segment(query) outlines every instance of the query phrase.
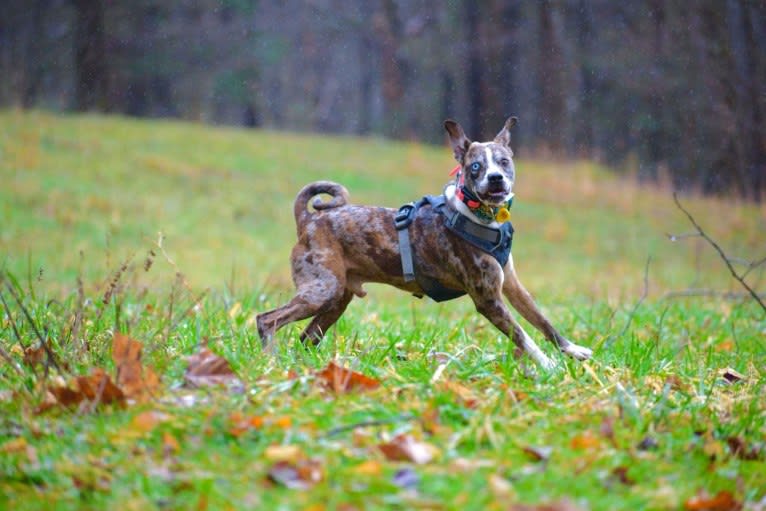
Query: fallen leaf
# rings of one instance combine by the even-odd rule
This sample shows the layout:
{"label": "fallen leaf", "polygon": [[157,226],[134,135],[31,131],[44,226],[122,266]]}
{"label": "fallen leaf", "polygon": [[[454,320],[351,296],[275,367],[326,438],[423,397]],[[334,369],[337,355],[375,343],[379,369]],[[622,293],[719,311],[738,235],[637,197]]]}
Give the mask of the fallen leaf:
{"label": "fallen leaf", "polygon": [[36,412],[40,413],[58,405],[65,407],[72,407],[85,401],[96,402],[100,404],[107,404],[116,403],[123,407],[125,403],[125,396],[122,390],[113,383],[108,375],[100,367],[92,370],[90,376],[77,376],[69,383],[64,381],[49,385],[45,400],[38,408]]}
{"label": "fallen leaf", "polygon": [[745,380],[745,376],[744,375],[729,367],[721,370],[719,373],[720,376],[729,383],[732,384]]}
{"label": "fallen leaf", "polygon": [[580,508],[570,501],[568,500],[559,501],[545,504],[525,505],[527,504],[512,504],[508,509],[508,511],[580,511]]}
{"label": "fallen leaf", "polygon": [[145,401],[160,385],[160,379],[150,367],[143,367],[141,360],[143,344],[138,341],[120,333],[114,333],[112,347],[112,358],[116,368],[116,383],[124,393],[126,397],[140,401]]}
{"label": "fallen leaf", "polygon": [[530,456],[534,461],[547,461],[550,457],[553,451],[553,448],[549,446],[527,446],[522,448],[523,452]]}
{"label": "fallen leaf", "polygon": [[264,452],[264,456],[267,460],[277,462],[297,462],[305,457],[300,447],[296,445],[271,445],[266,448]]}
{"label": "fallen leaf", "polygon": [[496,473],[489,474],[488,481],[489,487],[493,494],[498,499],[506,499],[515,495],[512,484],[507,479]]}
{"label": "fallen leaf", "polygon": [[264,419],[259,416],[245,416],[241,411],[233,411],[228,418],[228,433],[235,437],[239,437],[253,429],[259,429],[263,427],[264,423]]}
{"label": "fallen leaf", "polygon": [[0,445],[0,452],[5,453],[16,453],[20,452],[25,451],[28,445],[26,438],[22,437],[17,437],[6,442]]}
{"label": "fallen leaf", "polygon": [[379,461],[373,460],[367,460],[357,465],[352,469],[353,473],[360,475],[369,476],[376,476],[381,474],[383,469],[382,465]]}
{"label": "fallen leaf", "polygon": [[739,459],[748,460],[758,460],[764,458],[764,450],[762,445],[748,446],[743,438],[736,436],[727,438],[726,442],[732,454]]}
{"label": "fallen leaf", "polygon": [[655,438],[651,436],[645,436],[637,445],[637,449],[642,451],[655,450],[659,447],[659,444]]}
{"label": "fallen leaf", "polygon": [[460,402],[467,408],[473,409],[477,407],[479,403],[479,400],[472,390],[457,382],[447,380],[440,383],[439,387],[444,390],[455,394]]}
{"label": "fallen leaf", "polygon": [[630,486],[635,485],[635,480],[630,477],[628,473],[628,468],[624,466],[618,466],[612,470],[611,474],[616,480],[625,485]]}
{"label": "fallen leaf", "polygon": [[144,411],[133,417],[130,424],[130,429],[139,433],[147,433],[153,430],[160,423],[168,421],[171,417],[164,413],[153,410],[151,411]]}
{"label": "fallen leaf", "polygon": [[215,354],[206,347],[202,347],[198,352],[188,357],[188,366],[184,378],[186,386],[196,388],[210,386],[241,386],[242,383],[233,371],[227,360]]}
{"label": "fallen leaf", "polygon": [[439,452],[436,447],[428,443],[415,440],[411,435],[399,435],[391,440],[391,442],[379,444],[378,448],[389,461],[409,461],[418,464],[424,464],[429,462],[437,456]]}
{"label": "fallen leaf", "polygon": [[719,352],[723,351],[727,351],[727,352],[731,351],[735,348],[735,344],[732,339],[727,339],[718,344],[715,348],[715,350]]}
{"label": "fallen leaf", "polygon": [[377,389],[380,385],[380,381],[369,377],[363,374],[347,369],[341,367],[331,361],[324,369],[316,373],[317,380],[332,391],[336,393],[341,393],[348,392],[352,390],[368,390]]}
{"label": "fallen leaf", "polygon": [[450,468],[458,472],[470,473],[478,469],[487,468],[493,468],[496,464],[494,461],[486,459],[459,458],[455,458],[450,464]]}
{"label": "fallen leaf", "polygon": [[730,492],[724,490],[711,497],[705,492],[701,492],[685,501],[684,508],[688,511],[738,511],[742,509],[742,503],[737,501]]}
{"label": "fallen leaf", "polygon": [[570,448],[577,450],[587,450],[597,448],[600,444],[598,437],[589,431],[584,432],[574,436],[570,441]]}
{"label": "fallen leaf", "polygon": [[271,467],[268,473],[268,478],[272,481],[292,489],[308,489],[323,480],[323,473],[321,465],[317,460],[302,460],[296,463],[285,461],[278,462]]}
{"label": "fallen leaf", "polygon": [[599,431],[602,436],[610,441],[613,445],[615,444],[614,427],[614,418],[611,416],[605,416],[600,424]]}
{"label": "fallen leaf", "polygon": [[420,477],[415,471],[410,468],[402,468],[395,473],[392,479],[393,484],[398,487],[406,489],[416,489],[420,481]]}
{"label": "fallen leaf", "polygon": [[171,454],[177,454],[180,450],[180,445],[178,441],[172,433],[165,431],[163,434],[163,452],[165,456],[169,456]]}
{"label": "fallen leaf", "polygon": [[24,349],[23,362],[30,367],[35,366],[39,364],[43,364],[46,357],[46,353],[44,347],[40,345],[36,347],[30,346]]}

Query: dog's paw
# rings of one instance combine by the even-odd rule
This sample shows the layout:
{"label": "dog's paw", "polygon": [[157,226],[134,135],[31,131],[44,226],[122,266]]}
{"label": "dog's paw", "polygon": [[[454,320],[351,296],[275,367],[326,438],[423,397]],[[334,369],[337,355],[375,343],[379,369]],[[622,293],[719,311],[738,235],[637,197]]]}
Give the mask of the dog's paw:
{"label": "dog's paw", "polygon": [[562,348],[562,352],[571,357],[578,360],[585,360],[589,359],[592,355],[592,350],[588,348],[572,343]]}
{"label": "dog's paw", "polygon": [[535,357],[535,361],[541,369],[547,372],[551,372],[557,369],[558,365],[556,361],[546,355],[542,354],[542,356]]}

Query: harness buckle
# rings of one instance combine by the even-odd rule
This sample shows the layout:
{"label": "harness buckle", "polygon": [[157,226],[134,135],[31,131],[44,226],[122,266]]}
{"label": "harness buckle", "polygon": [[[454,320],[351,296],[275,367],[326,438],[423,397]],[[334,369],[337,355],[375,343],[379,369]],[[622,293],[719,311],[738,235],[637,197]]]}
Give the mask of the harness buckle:
{"label": "harness buckle", "polygon": [[400,207],[396,214],[394,218],[394,225],[397,230],[402,230],[407,228],[412,223],[415,209],[414,203],[410,203],[404,205]]}

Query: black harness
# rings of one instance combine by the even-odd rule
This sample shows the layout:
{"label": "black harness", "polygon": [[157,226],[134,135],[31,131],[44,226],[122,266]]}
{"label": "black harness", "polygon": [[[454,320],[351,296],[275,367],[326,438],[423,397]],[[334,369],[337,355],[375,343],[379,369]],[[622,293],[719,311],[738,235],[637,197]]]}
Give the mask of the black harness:
{"label": "black harness", "polygon": [[503,223],[499,229],[485,226],[475,223],[448,205],[445,196],[425,196],[419,201],[403,205],[398,211],[395,217],[395,226],[398,232],[400,253],[404,278],[407,282],[415,280],[429,297],[438,302],[449,300],[464,295],[465,291],[445,287],[436,280],[415,273],[411,244],[408,229],[421,207],[428,205],[445,217],[445,224],[448,229],[472,245],[491,255],[503,266],[507,263],[510,254],[514,229],[510,222]]}

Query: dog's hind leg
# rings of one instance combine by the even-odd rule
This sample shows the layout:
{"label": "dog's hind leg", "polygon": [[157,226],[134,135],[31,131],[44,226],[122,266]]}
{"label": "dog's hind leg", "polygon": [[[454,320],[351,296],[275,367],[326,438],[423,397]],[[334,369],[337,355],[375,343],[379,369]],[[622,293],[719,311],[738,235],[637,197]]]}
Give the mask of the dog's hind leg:
{"label": "dog's hind leg", "polygon": [[333,326],[343,313],[354,296],[353,292],[346,290],[341,300],[331,308],[316,315],[300,336],[301,341],[304,343],[309,340],[315,345],[319,344],[329,328]]}
{"label": "dog's hind leg", "polygon": [[334,310],[345,297],[345,278],[319,263],[313,263],[309,269],[302,267],[293,274],[297,289],[296,295],[285,305],[257,316],[256,321],[259,335],[264,346],[268,345],[276,332],[287,324]]}
{"label": "dog's hind leg", "polygon": [[518,278],[511,259],[504,269],[503,293],[515,309],[536,328],[543,333],[546,338],[553,343],[564,353],[578,360],[585,360],[591,357],[592,353],[590,349],[580,346],[570,341],[561,335],[539,309],[530,294],[524,287]]}

